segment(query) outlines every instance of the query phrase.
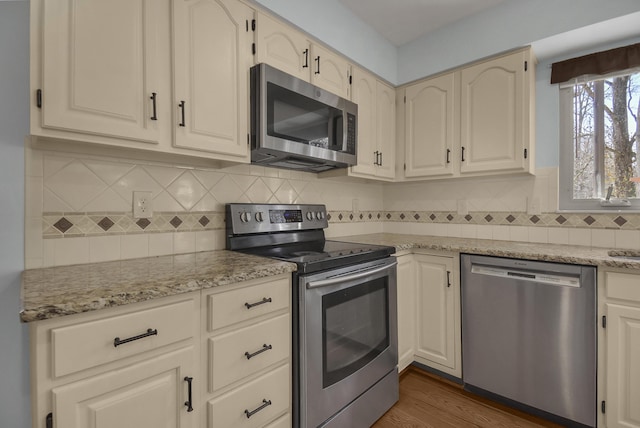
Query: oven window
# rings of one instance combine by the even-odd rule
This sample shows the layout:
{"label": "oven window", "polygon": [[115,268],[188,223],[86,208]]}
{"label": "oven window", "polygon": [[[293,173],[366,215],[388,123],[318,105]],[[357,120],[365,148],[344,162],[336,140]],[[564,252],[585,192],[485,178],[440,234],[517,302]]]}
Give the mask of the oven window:
{"label": "oven window", "polygon": [[347,377],[366,365],[389,346],[388,277],[383,277],[365,283],[329,294],[322,297],[323,331],[323,387],[327,387]]}
{"label": "oven window", "polygon": [[271,83],[267,83],[267,131],[268,135],[300,143],[332,150],[340,150],[341,146],[343,121],[341,111],[322,103]]}

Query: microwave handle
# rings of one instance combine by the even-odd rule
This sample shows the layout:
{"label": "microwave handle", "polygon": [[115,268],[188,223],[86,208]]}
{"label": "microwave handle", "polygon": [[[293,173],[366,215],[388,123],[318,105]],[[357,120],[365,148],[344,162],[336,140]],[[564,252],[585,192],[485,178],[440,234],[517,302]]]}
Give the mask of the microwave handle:
{"label": "microwave handle", "polygon": [[337,284],[359,279],[382,272],[398,264],[394,262],[374,269],[370,269],[352,274],[343,275],[339,275],[331,278],[316,281],[312,281],[307,284],[307,289],[323,287]]}

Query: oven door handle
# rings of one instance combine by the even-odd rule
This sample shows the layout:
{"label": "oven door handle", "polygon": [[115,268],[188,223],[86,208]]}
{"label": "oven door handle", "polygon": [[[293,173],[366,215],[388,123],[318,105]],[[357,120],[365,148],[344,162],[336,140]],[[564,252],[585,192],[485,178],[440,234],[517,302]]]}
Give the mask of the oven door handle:
{"label": "oven door handle", "polygon": [[396,261],[377,268],[372,269],[368,269],[364,271],[355,273],[354,274],[340,275],[326,279],[316,281],[312,281],[307,284],[307,289],[317,288],[322,287],[333,285],[359,279],[387,270],[393,266],[398,265]]}

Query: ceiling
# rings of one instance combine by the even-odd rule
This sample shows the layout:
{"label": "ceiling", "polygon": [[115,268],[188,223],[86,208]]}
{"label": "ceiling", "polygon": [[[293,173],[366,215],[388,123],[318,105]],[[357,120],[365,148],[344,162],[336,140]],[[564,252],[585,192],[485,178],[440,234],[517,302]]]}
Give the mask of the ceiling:
{"label": "ceiling", "polygon": [[496,6],[508,0],[338,0],[362,20],[373,28],[395,46],[400,46],[418,38],[427,33]]}

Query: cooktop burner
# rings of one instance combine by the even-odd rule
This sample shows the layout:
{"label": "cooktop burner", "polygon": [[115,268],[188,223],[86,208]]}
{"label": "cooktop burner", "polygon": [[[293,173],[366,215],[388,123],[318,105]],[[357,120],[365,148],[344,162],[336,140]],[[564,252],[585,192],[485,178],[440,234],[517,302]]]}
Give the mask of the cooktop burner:
{"label": "cooktop burner", "polygon": [[328,226],[326,207],[322,205],[247,204],[226,204],[226,229],[227,249],[239,251],[250,254],[292,262],[297,264],[298,273],[307,273],[345,266],[389,256],[395,252],[394,247],[328,240],[325,239],[323,229]]}

